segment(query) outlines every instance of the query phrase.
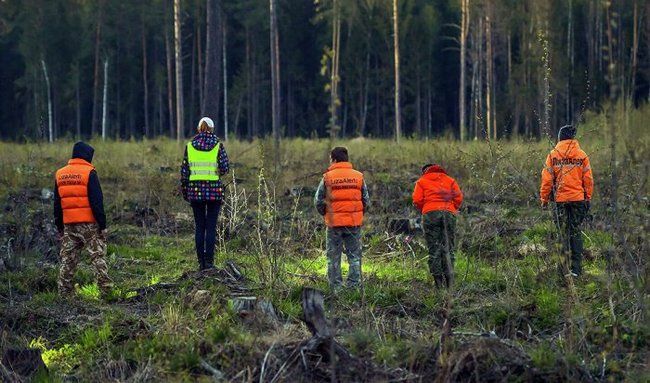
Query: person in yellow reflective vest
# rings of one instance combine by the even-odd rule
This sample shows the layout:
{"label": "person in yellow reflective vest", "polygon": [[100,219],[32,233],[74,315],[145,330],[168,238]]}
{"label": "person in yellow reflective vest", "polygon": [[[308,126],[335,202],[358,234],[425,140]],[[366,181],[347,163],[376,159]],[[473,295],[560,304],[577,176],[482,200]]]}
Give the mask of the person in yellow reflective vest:
{"label": "person in yellow reflective vest", "polygon": [[199,264],[199,270],[214,268],[214,255],[216,239],[216,226],[224,195],[224,190],[221,177],[229,172],[229,160],[223,144],[219,140],[214,132],[214,122],[209,117],[203,117],[197,126],[198,133],[191,141],[187,143],[181,168],[181,187],[183,198],[191,204],[195,222],[195,237],[196,251]]}

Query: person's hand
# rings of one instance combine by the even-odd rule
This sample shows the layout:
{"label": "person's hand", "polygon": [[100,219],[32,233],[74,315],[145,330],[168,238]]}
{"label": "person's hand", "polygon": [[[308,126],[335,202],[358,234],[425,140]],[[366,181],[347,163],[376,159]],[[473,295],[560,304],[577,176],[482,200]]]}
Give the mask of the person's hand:
{"label": "person's hand", "polygon": [[541,205],[542,210],[548,210],[548,202],[542,202]]}
{"label": "person's hand", "polygon": [[585,202],[586,211],[588,212],[590,209],[590,200],[585,200],[584,204]]}

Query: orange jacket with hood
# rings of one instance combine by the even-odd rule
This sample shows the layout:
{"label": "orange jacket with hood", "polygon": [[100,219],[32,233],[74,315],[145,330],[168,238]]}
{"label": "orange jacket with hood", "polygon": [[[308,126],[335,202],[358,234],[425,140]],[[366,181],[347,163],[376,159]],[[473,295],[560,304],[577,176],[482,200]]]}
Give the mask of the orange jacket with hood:
{"label": "orange jacket with hood", "polygon": [[463,200],[463,195],[458,185],[454,179],[446,174],[445,170],[440,165],[434,165],[427,167],[420,179],[416,182],[412,198],[414,204],[423,215],[431,211],[442,210],[457,214]]}
{"label": "orange jacket with hood", "polygon": [[592,172],[589,159],[586,153],[581,149],[577,140],[573,139],[566,139],[558,142],[555,147],[546,158],[545,167],[542,171],[541,179],[540,196],[542,203],[548,203],[553,197],[556,202],[571,202],[587,200],[591,200],[594,186]]}

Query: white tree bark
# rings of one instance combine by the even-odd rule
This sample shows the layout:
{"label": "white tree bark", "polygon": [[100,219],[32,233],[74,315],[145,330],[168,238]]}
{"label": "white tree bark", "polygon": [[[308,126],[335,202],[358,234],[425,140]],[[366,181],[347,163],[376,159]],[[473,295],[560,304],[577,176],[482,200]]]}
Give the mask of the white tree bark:
{"label": "white tree bark", "polygon": [[48,139],[50,143],[53,142],[53,122],[52,109],[51,92],[51,88],[50,81],[46,65],[44,60],[41,60],[42,67],[46,83],[47,92],[48,108]]}
{"label": "white tree bark", "polygon": [[176,91],[176,137],[179,142],[183,137],[183,128],[182,128],[184,120],[183,115],[183,97],[182,66],[182,51],[180,9],[180,0],[174,0],[174,34],[175,56]]}
{"label": "white tree bark", "polygon": [[394,60],[395,82],[395,140],[399,143],[401,135],[401,121],[400,98],[400,71],[399,38],[398,11],[398,0],[393,0],[393,18],[394,40]]}
{"label": "white tree bark", "polygon": [[460,61],[459,65],[460,67],[459,96],[459,114],[460,124],[459,128],[461,141],[465,141],[467,132],[466,123],[466,55],[466,44],[469,26],[469,0],[461,0],[461,20],[460,43]]}
{"label": "white tree bark", "polygon": [[277,5],[276,0],[269,0],[270,14],[270,40],[271,62],[272,92],[272,130],[276,152],[276,159],[279,154],[280,128],[280,79],[279,56],[279,41],[277,21]]}
{"label": "white tree bark", "polygon": [[340,15],[340,9],[339,0],[333,0],[332,36],[332,52],[330,74],[330,139],[333,140],[338,134],[339,129],[338,122],[338,107],[340,103],[338,93],[339,73],[340,31],[341,20]]}
{"label": "white tree bark", "polygon": [[223,100],[224,116],[224,140],[227,141],[228,139],[229,128],[228,121],[228,90],[227,67],[227,53],[226,44],[227,46],[225,15],[222,15],[222,26],[223,30],[222,37],[222,48],[223,70],[223,80],[224,96]]}
{"label": "white tree bark", "polygon": [[105,59],[104,64],[104,77],[102,107],[102,140],[106,140],[107,128],[107,86],[108,80],[107,82],[108,76],[108,59]]}

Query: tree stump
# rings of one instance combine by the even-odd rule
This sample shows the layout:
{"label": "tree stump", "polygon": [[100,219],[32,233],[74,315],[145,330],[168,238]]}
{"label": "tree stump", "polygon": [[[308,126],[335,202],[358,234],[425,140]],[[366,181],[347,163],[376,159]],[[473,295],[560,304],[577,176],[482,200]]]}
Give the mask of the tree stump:
{"label": "tree stump", "polygon": [[334,340],[332,332],[325,316],[323,293],[313,288],[304,288],[302,294],[303,319],[313,336],[302,346],[302,351],[313,352],[320,353],[324,361],[329,361],[335,356],[342,360],[349,360],[351,356],[347,349]]}
{"label": "tree stump", "polygon": [[41,351],[37,349],[8,348],[4,353],[2,360],[2,365],[15,374],[24,377],[31,377],[33,374],[42,369],[46,371],[48,370],[44,363],[41,356]]}

